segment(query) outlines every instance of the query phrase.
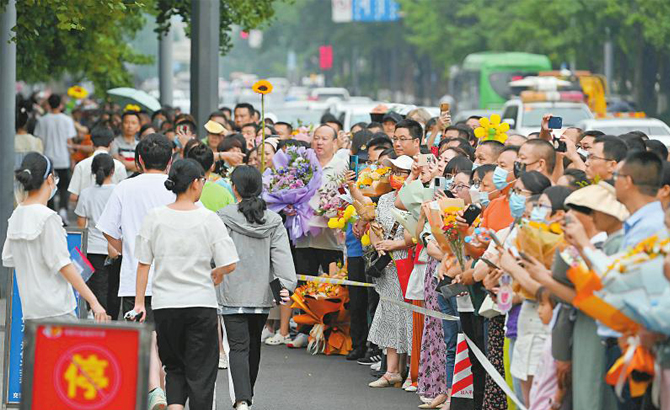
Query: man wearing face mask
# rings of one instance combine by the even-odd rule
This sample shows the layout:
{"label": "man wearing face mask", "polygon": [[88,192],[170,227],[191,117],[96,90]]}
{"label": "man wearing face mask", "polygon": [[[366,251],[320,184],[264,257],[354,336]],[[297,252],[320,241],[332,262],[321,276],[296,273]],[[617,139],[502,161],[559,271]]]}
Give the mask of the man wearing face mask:
{"label": "man wearing face mask", "polygon": [[539,139],[530,139],[520,147],[517,160],[514,165],[514,174],[517,178],[524,171],[536,171],[541,173],[551,179],[556,163],[556,153],[555,149],[551,143],[545,140]]}
{"label": "man wearing face mask", "polygon": [[492,164],[485,164],[474,170],[470,179],[470,196],[473,204],[480,205],[483,209],[489,206],[490,200],[490,196],[496,189],[493,180],[493,174],[496,166]]}

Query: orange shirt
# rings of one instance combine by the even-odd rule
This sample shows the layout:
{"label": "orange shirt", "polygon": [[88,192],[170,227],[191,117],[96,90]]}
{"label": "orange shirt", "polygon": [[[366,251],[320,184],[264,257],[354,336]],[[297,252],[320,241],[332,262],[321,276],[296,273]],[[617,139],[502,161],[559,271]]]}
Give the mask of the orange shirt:
{"label": "orange shirt", "polygon": [[481,227],[483,227],[497,232],[502,229],[510,226],[515,221],[511,214],[508,197],[505,195],[491,201],[488,207],[483,211]]}

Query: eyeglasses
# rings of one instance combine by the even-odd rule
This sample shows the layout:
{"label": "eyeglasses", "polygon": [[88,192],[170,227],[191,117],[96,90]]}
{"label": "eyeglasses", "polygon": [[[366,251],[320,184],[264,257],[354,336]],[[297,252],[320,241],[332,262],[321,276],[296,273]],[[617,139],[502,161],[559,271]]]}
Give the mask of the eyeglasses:
{"label": "eyeglasses", "polygon": [[464,189],[470,189],[470,186],[465,184],[460,183],[453,186],[452,191],[456,192],[460,191]]}
{"label": "eyeglasses", "polygon": [[392,171],[391,174],[395,176],[408,176],[410,173],[410,171],[403,170],[397,169],[399,170]]}
{"label": "eyeglasses", "polygon": [[[624,174],[619,171],[615,171],[614,173],[613,171],[612,178],[615,183],[619,177],[624,177],[629,176],[630,178],[630,175]],[[632,180],[632,177],[631,178]]]}
{"label": "eyeglasses", "polygon": [[524,196],[528,196],[532,195],[532,192],[528,190],[524,189],[522,190],[517,188],[513,188],[510,192],[515,194],[518,195]]}
{"label": "eyeglasses", "polygon": [[415,138],[408,137],[410,138],[404,137],[399,138],[397,137],[392,137],[391,140],[394,143],[399,142],[404,143],[404,142],[413,140]]}
{"label": "eyeglasses", "polygon": [[599,159],[605,161],[615,161],[615,160],[603,157],[597,156],[592,154],[587,158],[590,160],[595,159]]}
{"label": "eyeglasses", "polygon": [[471,187],[478,188],[479,188],[481,184],[481,180],[473,180],[471,184]]}

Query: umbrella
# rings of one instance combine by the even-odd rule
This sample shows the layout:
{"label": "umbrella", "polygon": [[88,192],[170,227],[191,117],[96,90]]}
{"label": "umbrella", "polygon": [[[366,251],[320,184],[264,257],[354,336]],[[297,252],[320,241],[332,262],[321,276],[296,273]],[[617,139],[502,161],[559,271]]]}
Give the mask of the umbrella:
{"label": "umbrella", "polygon": [[107,90],[107,94],[113,97],[123,105],[128,103],[140,105],[152,112],[159,110],[161,106],[158,100],[147,93],[143,91],[132,88],[124,87]]}

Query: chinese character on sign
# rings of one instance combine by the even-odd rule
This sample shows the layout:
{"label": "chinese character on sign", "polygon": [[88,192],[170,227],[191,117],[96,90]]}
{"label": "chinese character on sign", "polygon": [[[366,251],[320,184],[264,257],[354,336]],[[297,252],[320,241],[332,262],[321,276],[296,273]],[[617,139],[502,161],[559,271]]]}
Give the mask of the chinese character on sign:
{"label": "chinese character on sign", "polygon": [[74,354],[71,362],[65,372],[64,377],[68,384],[67,396],[70,398],[77,398],[80,389],[83,390],[83,398],[86,400],[94,400],[101,390],[109,386],[109,378],[104,374],[109,365],[108,361],[103,359],[99,359],[96,354],[92,354],[85,358],[80,354]]}

